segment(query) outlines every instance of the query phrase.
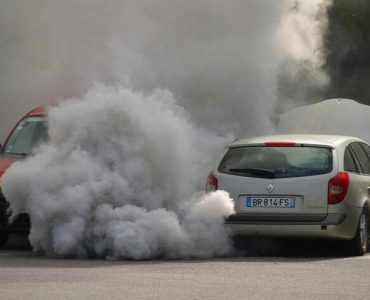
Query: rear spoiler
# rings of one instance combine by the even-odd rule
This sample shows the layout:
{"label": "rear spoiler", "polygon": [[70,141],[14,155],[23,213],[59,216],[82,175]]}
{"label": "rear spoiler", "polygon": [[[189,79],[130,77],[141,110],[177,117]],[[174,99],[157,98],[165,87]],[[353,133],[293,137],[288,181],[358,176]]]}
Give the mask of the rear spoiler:
{"label": "rear spoiler", "polygon": [[249,147],[308,147],[321,148],[334,149],[334,146],[328,145],[318,144],[304,143],[284,142],[267,142],[265,143],[260,143],[242,144],[238,144],[229,146],[229,148]]}

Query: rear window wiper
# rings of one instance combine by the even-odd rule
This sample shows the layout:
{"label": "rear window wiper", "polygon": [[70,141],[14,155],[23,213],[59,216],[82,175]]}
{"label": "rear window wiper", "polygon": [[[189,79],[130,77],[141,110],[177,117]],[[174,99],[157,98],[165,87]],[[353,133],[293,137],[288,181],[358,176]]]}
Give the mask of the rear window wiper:
{"label": "rear window wiper", "polygon": [[245,173],[262,176],[274,177],[275,173],[275,171],[274,170],[258,168],[234,168],[227,170],[231,172],[241,173]]}

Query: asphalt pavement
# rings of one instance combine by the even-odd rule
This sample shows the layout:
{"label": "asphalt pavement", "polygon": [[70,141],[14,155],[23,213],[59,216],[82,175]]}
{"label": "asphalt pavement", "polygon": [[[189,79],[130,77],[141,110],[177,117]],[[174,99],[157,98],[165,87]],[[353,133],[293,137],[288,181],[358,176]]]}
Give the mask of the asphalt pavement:
{"label": "asphalt pavement", "polygon": [[71,259],[49,258],[33,252],[25,241],[13,239],[13,244],[0,251],[0,299],[370,299],[370,254],[360,257],[351,257],[343,256],[334,249],[322,252],[320,244],[310,249],[304,244],[292,250],[289,245],[278,247],[273,251],[264,250],[254,254],[245,254],[237,257],[219,258],[204,260],[168,261],[112,261],[97,259]]}

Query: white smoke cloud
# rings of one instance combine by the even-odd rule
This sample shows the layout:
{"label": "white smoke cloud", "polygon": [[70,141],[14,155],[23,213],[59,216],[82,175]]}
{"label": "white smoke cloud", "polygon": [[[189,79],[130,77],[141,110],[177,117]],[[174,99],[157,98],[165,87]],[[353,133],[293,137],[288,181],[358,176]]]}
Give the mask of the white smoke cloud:
{"label": "white smoke cloud", "polygon": [[222,138],[196,127],[189,122],[189,116],[176,102],[169,91],[157,90],[149,95],[123,88],[96,86],[80,100],[75,99],[64,102],[49,110],[49,143],[41,147],[34,156],[13,165],[3,178],[3,190],[15,214],[25,207],[32,220],[30,239],[34,249],[64,256],[90,256],[138,259],[158,257],[172,258],[187,257],[207,257],[227,254],[231,249],[223,223],[224,218],[233,212],[233,204],[227,193],[221,191],[206,195],[195,193],[205,182],[204,176],[214,149],[226,144],[231,138]]}
{"label": "white smoke cloud", "polygon": [[[59,97],[73,98],[50,109],[48,118],[50,141],[38,149],[34,156],[13,165],[3,177],[3,191],[10,203],[14,215],[24,207],[31,216],[32,225],[30,239],[34,248],[52,255],[141,259],[158,258],[208,257],[228,254],[231,249],[227,233],[222,225],[224,217],[233,212],[233,202],[224,191],[205,195],[200,192],[215,155],[236,136],[269,133],[275,129],[271,121],[276,107],[279,67],[289,56],[315,62],[317,57],[314,51],[303,53],[300,44],[306,39],[295,39],[295,48],[286,47],[292,36],[296,37],[297,26],[286,26],[285,19],[292,14],[293,0],[268,1],[181,1],[158,0],[153,2],[133,0],[103,2],[99,1],[57,1],[35,0],[30,4],[14,1],[0,2],[0,59],[0,77],[1,112],[7,110],[9,116],[20,106],[24,107]],[[307,21],[307,10],[297,10],[294,19]],[[91,88],[93,82],[101,83]]]}
{"label": "white smoke cloud", "polygon": [[[31,2],[7,0],[0,2],[0,111],[8,112],[0,117],[0,137],[4,138],[22,113],[37,105],[53,101],[57,98],[78,97],[86,92],[94,81],[111,85],[128,78],[134,89],[150,91],[159,87],[170,89],[196,122],[221,133],[233,130],[236,134],[251,135],[268,133],[273,127],[269,119],[273,115],[276,103],[277,89],[276,79],[280,63],[289,56],[303,58],[316,61],[316,51],[320,46],[320,30],[313,30],[314,15],[310,9],[294,9],[295,0],[261,0],[203,1],[161,0],[152,1],[122,0],[103,1],[95,0],[35,0]],[[318,0],[312,5],[305,4],[313,1],[300,1],[302,5],[314,8],[325,0]],[[307,37],[317,36],[317,42],[306,46]]]}
{"label": "white smoke cloud", "polygon": [[330,84],[330,79],[327,73],[322,69],[325,62],[324,43],[325,36],[328,26],[327,10],[333,4],[331,0],[298,0],[294,1],[290,1],[290,6],[279,28],[277,37],[286,54],[285,61],[280,65],[281,71],[279,75],[279,82],[280,102],[276,111],[283,112],[296,107],[321,100],[319,95],[323,88]]}
{"label": "white smoke cloud", "polygon": [[301,0],[297,0],[293,2],[290,2],[292,6],[290,8],[282,22],[278,32],[278,36],[285,51],[290,58],[297,60],[308,60],[318,67],[321,67],[325,60],[324,54],[322,50],[324,37],[322,32],[325,32],[328,25],[326,16],[327,8],[332,5],[332,0],[313,0],[309,1]]}

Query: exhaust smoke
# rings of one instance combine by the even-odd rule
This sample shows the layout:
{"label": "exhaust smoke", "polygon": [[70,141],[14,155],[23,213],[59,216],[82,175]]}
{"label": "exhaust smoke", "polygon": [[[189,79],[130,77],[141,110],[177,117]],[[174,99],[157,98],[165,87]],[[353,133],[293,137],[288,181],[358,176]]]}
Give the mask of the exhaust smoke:
{"label": "exhaust smoke", "polygon": [[212,133],[195,127],[189,120],[189,116],[176,102],[170,92],[159,89],[148,95],[123,88],[95,86],[83,98],[68,100],[49,110],[49,125],[50,141],[39,148],[34,156],[13,165],[4,178],[3,192],[11,202],[12,212],[16,214],[25,208],[32,220],[30,240],[35,250],[45,250],[47,254],[55,254],[63,256],[92,256],[118,258],[143,259],[156,257],[171,258],[194,257],[207,257],[227,254],[231,250],[222,220],[233,212],[233,204],[227,193],[220,191],[209,194],[195,193],[205,182],[203,175],[208,169],[214,151],[229,142],[230,138],[219,137]]}
{"label": "exhaust smoke", "polygon": [[[29,213],[32,223],[30,238],[33,247],[50,255],[81,257],[103,257],[115,259],[131,259],[205,257],[228,255],[232,250],[228,234],[223,225],[224,218],[233,213],[233,201],[226,192],[220,191],[207,194],[201,192],[210,169],[214,167],[215,156],[235,137],[274,132],[273,118],[277,103],[277,80],[280,65],[290,57],[297,61],[311,62],[315,74],[322,74],[315,49],[320,50],[320,41],[308,46],[299,46],[305,39],[297,39],[297,26],[287,26],[286,20],[303,21],[308,24],[310,18],[315,18],[315,8],[293,0],[269,1],[191,2],[159,0],[151,3],[136,1],[112,1],[108,4],[97,1],[58,2],[37,0],[14,26],[12,18],[0,18],[7,26],[0,26],[0,31],[5,30],[11,45],[3,49],[8,58],[16,61],[26,48],[26,64],[11,65],[3,62],[3,70],[19,79],[17,83],[0,73],[4,87],[0,91],[22,99],[31,99],[25,103],[40,103],[67,94],[67,99],[48,111],[50,141],[36,149],[33,156],[14,164],[3,177],[3,191],[10,203],[13,216],[23,209]],[[22,6],[5,1],[0,6],[0,13],[15,13]],[[301,26],[299,34],[314,32],[312,23],[307,31]],[[328,3],[324,0],[315,3]]]}

